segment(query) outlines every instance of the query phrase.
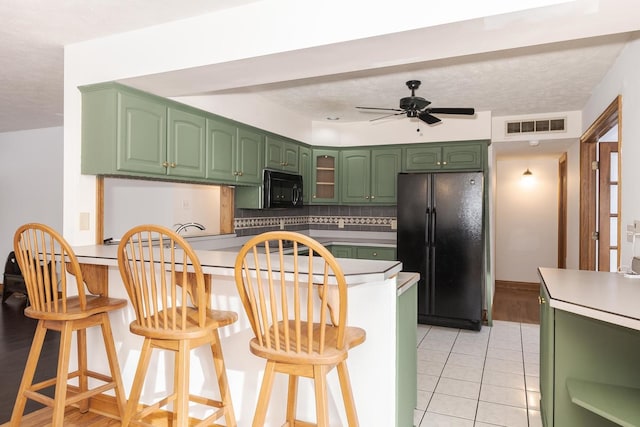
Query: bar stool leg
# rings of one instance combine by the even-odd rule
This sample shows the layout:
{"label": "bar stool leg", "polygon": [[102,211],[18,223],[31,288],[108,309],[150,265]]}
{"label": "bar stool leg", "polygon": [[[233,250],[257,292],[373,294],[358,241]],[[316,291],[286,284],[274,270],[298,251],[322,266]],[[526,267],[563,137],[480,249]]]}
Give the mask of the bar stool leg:
{"label": "bar stool leg", "polygon": [[127,427],[135,414],[136,414],[141,393],[149,363],[151,355],[151,339],[145,338],[142,347],[140,357],[132,385],[124,416],[121,423],[122,427]]}
{"label": "bar stool leg", "polygon": [[318,427],[328,427],[328,413],[327,390],[326,375],[328,370],[326,366],[322,365],[313,366],[315,391],[317,424]]}
{"label": "bar stool leg", "polygon": [[264,425],[266,414],[274,380],[276,363],[272,361],[267,361],[263,379],[259,396],[252,426],[255,427],[263,427]]}
{"label": "bar stool leg", "polygon": [[[79,375],[78,382],[80,393],[86,392],[88,389],[87,364],[87,350],[86,329],[80,329],[76,331],[77,345],[78,369]],[[80,413],[86,413],[89,409],[89,399],[85,399],[78,402]]]}
{"label": "bar stool leg", "polygon": [[64,423],[65,402],[67,392],[68,374],[73,330],[71,321],[66,321],[61,329],[60,346],[59,350],[56,385],[55,390],[53,412],[52,427],[63,427]]}
{"label": "bar stool leg", "polygon": [[188,427],[189,388],[189,362],[190,352],[187,340],[180,340],[178,346],[178,351],[175,356],[175,361],[176,383],[173,385],[177,394],[176,400],[174,403],[174,411],[177,422],[177,427]]}
{"label": "bar stool leg", "polygon": [[218,330],[214,330],[214,340],[211,344],[211,349],[213,357],[214,367],[216,371],[221,399],[222,404],[224,409],[226,425],[229,426],[234,426],[237,424],[232,403],[223,355],[221,344],[219,336]]}
{"label": "bar stool leg", "polygon": [[297,398],[298,376],[296,375],[290,374],[289,377],[288,393],[287,404],[287,409],[286,420],[292,427],[295,423],[297,403]]}
{"label": "bar stool leg", "polygon": [[16,427],[20,426],[27,400],[24,394],[25,391],[31,387],[37,365],[43,345],[47,329],[43,325],[44,320],[39,320],[35,332],[23,375],[10,421],[10,427]]}
{"label": "bar stool leg", "polygon": [[347,367],[345,359],[337,365],[337,371],[341,388],[349,427],[359,427],[359,423],[356,410]]}
{"label": "bar stool leg", "polygon": [[115,394],[119,412],[121,420],[124,416],[126,407],[126,400],[124,392],[124,388],[122,380],[114,342],[108,313],[102,313],[101,328],[106,352],[112,379],[115,383]]}

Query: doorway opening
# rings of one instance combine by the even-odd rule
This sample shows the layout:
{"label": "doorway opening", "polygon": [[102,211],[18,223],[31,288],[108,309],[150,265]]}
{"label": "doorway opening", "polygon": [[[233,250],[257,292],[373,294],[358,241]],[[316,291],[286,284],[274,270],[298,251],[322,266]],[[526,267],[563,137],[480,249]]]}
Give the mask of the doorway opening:
{"label": "doorway opening", "polygon": [[607,271],[617,271],[620,264],[620,226],[618,215],[621,202],[620,197],[620,157],[618,153],[622,142],[621,133],[621,96],[618,96],[586,131],[581,138],[580,155],[580,223],[579,266],[580,270]]}

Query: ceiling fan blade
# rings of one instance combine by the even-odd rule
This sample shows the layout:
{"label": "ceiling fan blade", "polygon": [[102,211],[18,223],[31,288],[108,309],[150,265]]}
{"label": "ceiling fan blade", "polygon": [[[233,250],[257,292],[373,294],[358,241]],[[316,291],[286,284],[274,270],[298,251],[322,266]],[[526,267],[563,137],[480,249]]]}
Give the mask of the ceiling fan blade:
{"label": "ceiling fan blade", "polygon": [[419,112],[418,117],[419,119],[431,125],[437,123],[441,121],[440,119],[430,114],[426,111],[424,111],[420,113]]}
{"label": "ceiling fan blade", "polygon": [[447,114],[468,115],[474,115],[475,113],[474,108],[429,108],[425,110],[427,113],[438,114]]}
{"label": "ceiling fan blade", "polygon": [[390,114],[373,119],[369,120],[372,121],[380,120],[382,119],[393,116],[402,115],[406,113],[404,111],[402,112]]}
{"label": "ceiling fan blade", "polygon": [[354,108],[360,109],[375,110],[395,111],[399,111],[404,112],[404,110],[391,108],[386,108],[368,107],[360,107],[358,106]]}

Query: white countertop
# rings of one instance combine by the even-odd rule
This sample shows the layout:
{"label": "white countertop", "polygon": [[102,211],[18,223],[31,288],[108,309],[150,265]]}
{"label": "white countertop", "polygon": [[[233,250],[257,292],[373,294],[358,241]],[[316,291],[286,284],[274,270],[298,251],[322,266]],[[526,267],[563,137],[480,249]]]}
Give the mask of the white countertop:
{"label": "white countertop", "polygon": [[546,268],[540,268],[539,273],[543,283],[546,287],[551,299],[550,303],[551,307],[633,329],[640,330],[640,279],[630,278],[625,278],[623,274],[616,273]]}
{"label": "white countertop", "polygon": [[[398,261],[361,260],[356,259],[340,259],[340,263],[348,285],[354,285],[382,281],[395,276],[402,270],[402,264]],[[217,276],[233,276],[238,246],[213,250],[195,250],[205,273]],[[117,245],[88,245],[86,246],[75,246],[73,249],[80,263],[113,266],[117,266]],[[374,244],[372,239],[358,239],[361,241],[347,243],[354,245],[358,243],[363,244]],[[377,241],[375,245],[380,246],[385,242]],[[336,238],[328,238],[332,244]],[[324,244],[328,243],[320,241]]]}

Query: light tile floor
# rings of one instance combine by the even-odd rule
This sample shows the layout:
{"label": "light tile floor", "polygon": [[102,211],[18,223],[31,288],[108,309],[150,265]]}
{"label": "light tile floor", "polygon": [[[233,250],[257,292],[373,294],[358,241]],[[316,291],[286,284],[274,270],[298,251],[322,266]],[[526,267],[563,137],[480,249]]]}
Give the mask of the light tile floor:
{"label": "light tile floor", "polygon": [[519,427],[541,427],[539,377],[539,325],[494,320],[492,327],[484,326],[480,332],[434,326],[418,325],[417,347],[418,353],[418,392],[417,407],[414,412],[414,423],[416,427],[487,427],[496,426]]}

